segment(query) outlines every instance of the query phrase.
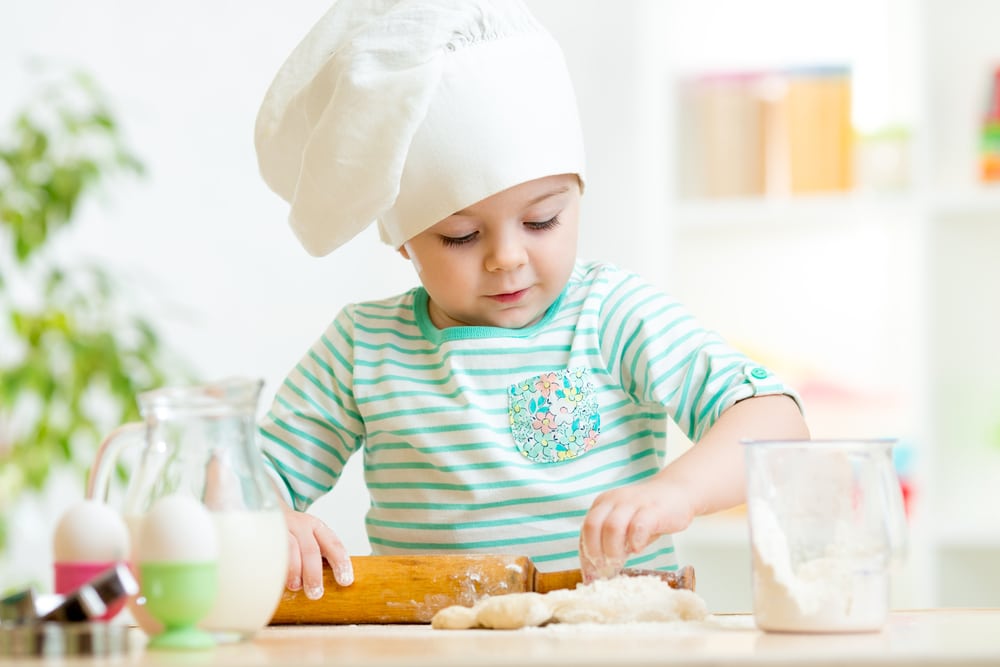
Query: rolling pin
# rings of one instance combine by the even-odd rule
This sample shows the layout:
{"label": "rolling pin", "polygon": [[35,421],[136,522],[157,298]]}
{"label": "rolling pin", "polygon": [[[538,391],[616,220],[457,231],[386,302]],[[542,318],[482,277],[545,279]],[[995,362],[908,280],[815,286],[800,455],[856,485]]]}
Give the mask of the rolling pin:
{"label": "rolling pin", "polygon": [[[285,590],[270,621],[272,625],[303,624],[412,624],[429,623],[438,610],[456,604],[470,606],[484,597],[523,592],[545,593],[553,590],[573,588],[583,580],[580,570],[540,572],[526,556],[475,554],[471,555],[363,556],[351,557],[356,581],[351,586],[338,586],[328,565],[324,560],[324,596],[318,600],[309,600],[302,591]],[[687,566],[676,572],[626,569],[622,573],[628,576],[652,575],[662,578],[672,587],[694,590],[695,580],[693,567]]]}

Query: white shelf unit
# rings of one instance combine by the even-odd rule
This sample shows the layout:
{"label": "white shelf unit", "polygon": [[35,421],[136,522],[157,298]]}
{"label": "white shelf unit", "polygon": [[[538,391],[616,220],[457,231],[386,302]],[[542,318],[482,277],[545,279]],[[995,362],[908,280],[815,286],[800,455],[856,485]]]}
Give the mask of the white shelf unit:
{"label": "white shelf unit", "polygon": [[[804,398],[815,436],[896,436],[916,453],[910,558],[896,585],[896,606],[1000,606],[1000,579],[994,572],[1000,552],[1000,188],[976,183],[977,123],[991,69],[1000,66],[1000,3],[993,0],[874,0],[855,2],[773,0],[745,4],[732,0],[671,0],[644,7],[652,39],[648,50],[664,63],[667,122],[673,124],[672,81],[691,73],[806,64],[825,58],[854,65],[856,122],[904,123],[911,131],[909,188],[892,193],[856,192],[778,199],[682,200],[671,191],[665,209],[669,234],[668,285],[699,317],[809,389]],[[738,517],[705,517],[677,540],[682,560],[696,563],[712,609],[739,611],[749,607],[749,566],[745,522]],[[683,166],[675,159],[666,171],[672,185]],[[836,393],[837,386],[851,388],[851,397]],[[668,155],[678,143],[668,137]]]}

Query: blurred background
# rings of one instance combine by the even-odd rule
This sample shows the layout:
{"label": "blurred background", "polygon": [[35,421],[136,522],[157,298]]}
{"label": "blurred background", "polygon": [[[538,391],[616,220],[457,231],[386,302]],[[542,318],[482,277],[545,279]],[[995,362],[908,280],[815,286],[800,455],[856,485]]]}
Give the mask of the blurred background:
{"label": "blurred background", "polygon": [[[906,493],[911,531],[910,559],[897,578],[896,606],[1000,605],[1000,580],[991,567],[1000,555],[1000,197],[999,4],[993,0],[527,0],[564,47],[577,90],[589,153],[580,254],[633,269],[680,298],[707,324],[785,376],[800,390],[815,437],[899,437],[895,462]],[[0,8],[0,190],[4,213],[0,236],[0,591],[31,585],[50,586],[52,528],[63,509],[82,494],[85,467],[102,435],[134,413],[133,392],[161,382],[257,375],[266,381],[262,410],[287,372],[345,303],[401,292],[416,283],[412,269],[369,231],[325,259],[308,257],[286,225],[287,207],[261,182],[253,149],[253,124],[264,90],[290,50],[328,7],[327,0],[130,3],[123,0],[36,0]],[[747,611],[751,607],[746,521],[739,510],[701,519],[677,539],[681,559],[698,567],[700,589],[713,611]],[[368,553],[362,518],[368,502],[356,460],[336,490],[312,509],[336,529],[352,553]],[[690,445],[672,431],[671,455]]]}

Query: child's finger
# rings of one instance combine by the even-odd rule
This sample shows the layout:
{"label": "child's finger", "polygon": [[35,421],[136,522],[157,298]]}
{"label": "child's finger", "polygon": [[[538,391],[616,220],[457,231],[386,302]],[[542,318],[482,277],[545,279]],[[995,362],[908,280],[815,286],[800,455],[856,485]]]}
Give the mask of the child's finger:
{"label": "child's finger", "polygon": [[611,507],[602,503],[598,499],[587,514],[581,527],[579,548],[580,552],[581,571],[584,583],[588,583],[594,579],[599,578],[604,568],[603,558],[602,535],[604,520]]}
{"label": "child's finger", "polygon": [[288,563],[286,583],[286,589],[293,591],[299,591],[302,587],[301,569],[302,571],[301,556],[298,541],[293,534],[288,532]]}
{"label": "child's finger", "polygon": [[630,505],[620,505],[607,515],[604,521],[601,538],[602,549],[601,553],[604,559],[605,567],[604,577],[614,576],[619,573],[625,562],[628,554],[627,536],[634,511]]}
{"label": "child's finger", "polygon": [[653,513],[649,508],[640,508],[631,519],[626,540],[628,552],[632,554],[642,553],[657,536],[657,532],[655,528],[657,523],[656,518]]}
{"label": "child's finger", "polygon": [[299,541],[299,548],[301,556],[302,578],[303,589],[307,598],[313,600],[321,598],[324,592],[322,565],[322,555],[319,545],[315,539],[315,530],[303,534]]}
{"label": "child's finger", "polygon": [[321,525],[314,531],[322,555],[330,565],[336,582],[341,586],[350,586],[354,580],[353,566],[346,549],[343,544],[332,530],[325,525]]}

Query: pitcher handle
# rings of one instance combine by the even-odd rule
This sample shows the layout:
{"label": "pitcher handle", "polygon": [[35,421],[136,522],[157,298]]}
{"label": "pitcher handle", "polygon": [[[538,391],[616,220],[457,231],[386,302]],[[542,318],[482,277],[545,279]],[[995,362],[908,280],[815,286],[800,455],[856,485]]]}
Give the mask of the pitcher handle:
{"label": "pitcher handle", "polygon": [[141,422],[129,422],[119,426],[109,433],[102,442],[97,452],[93,463],[89,471],[86,489],[86,498],[107,502],[110,488],[111,477],[120,453],[126,444],[135,441],[134,435],[142,436],[146,425]]}

